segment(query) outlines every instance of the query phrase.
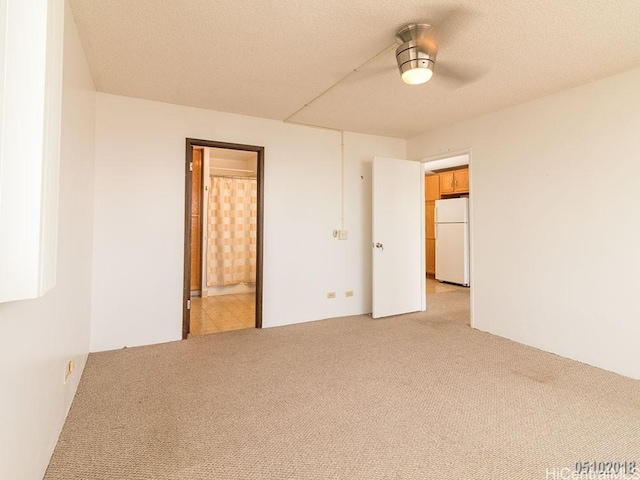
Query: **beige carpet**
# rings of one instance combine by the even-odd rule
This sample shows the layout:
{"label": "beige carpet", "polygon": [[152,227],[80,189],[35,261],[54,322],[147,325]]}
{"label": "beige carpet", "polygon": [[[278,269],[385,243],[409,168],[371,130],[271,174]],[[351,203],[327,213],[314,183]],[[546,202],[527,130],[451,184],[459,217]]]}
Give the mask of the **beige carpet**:
{"label": "beige carpet", "polygon": [[531,479],[572,478],[559,476],[580,460],[637,461],[640,468],[640,383],[468,328],[468,290],[432,295],[429,312],[376,320],[359,316],[264,330],[243,330],[193,338],[187,341],[91,355],[72,408],[45,478],[49,480],[133,479],[137,480],[184,479]]}

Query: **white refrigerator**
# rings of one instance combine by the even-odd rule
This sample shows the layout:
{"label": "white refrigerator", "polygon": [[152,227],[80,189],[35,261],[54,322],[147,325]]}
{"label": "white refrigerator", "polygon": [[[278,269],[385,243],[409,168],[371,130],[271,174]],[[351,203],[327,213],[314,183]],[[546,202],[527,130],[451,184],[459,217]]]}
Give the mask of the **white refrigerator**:
{"label": "white refrigerator", "polygon": [[469,286],[469,231],[468,224],[469,198],[462,198],[435,200],[435,227],[436,245],[435,278],[440,281]]}

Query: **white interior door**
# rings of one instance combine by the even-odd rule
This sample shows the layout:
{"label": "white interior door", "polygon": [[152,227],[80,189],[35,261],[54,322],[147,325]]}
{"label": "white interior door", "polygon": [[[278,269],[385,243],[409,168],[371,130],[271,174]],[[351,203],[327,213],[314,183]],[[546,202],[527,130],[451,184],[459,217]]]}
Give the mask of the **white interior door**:
{"label": "white interior door", "polygon": [[376,318],[423,310],[425,309],[424,246],[424,184],[421,163],[412,161],[380,157],[374,157],[372,189],[373,195],[373,276],[373,296],[372,315]]}

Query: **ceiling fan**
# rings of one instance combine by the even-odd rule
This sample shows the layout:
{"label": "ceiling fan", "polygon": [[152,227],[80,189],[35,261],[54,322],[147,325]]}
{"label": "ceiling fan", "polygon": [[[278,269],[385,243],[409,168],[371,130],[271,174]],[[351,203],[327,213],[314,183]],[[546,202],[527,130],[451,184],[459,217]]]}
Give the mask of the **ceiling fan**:
{"label": "ceiling fan", "polygon": [[417,85],[425,83],[430,80],[433,74],[438,48],[437,44],[431,33],[432,29],[429,24],[423,23],[421,24],[409,24],[401,28],[396,34],[396,41],[400,44],[397,48],[395,53],[398,67],[402,79],[406,84],[413,85]]}
{"label": "ceiling fan", "polygon": [[454,87],[460,87],[478,80],[486,73],[486,69],[477,65],[459,65],[447,59],[436,60],[440,46],[445,44],[452,40],[451,34],[459,30],[470,17],[472,13],[460,10],[453,10],[439,16],[440,20],[437,27],[427,23],[412,23],[406,24],[397,30],[395,36],[395,43],[390,45],[351,71],[336,83],[337,85],[356,73],[367,76],[388,72],[392,65],[381,66],[379,61],[377,67],[372,68],[371,63],[386,55],[389,50],[396,46],[395,54],[398,69],[404,83],[411,85],[419,85],[428,82],[434,74]]}
{"label": "ceiling fan", "polygon": [[[396,42],[398,46],[395,53],[398,69],[404,83],[411,85],[419,85],[428,82],[434,74],[448,81],[456,86],[461,86],[472,82],[483,76],[484,72],[470,66],[464,67],[457,67],[448,62],[436,61],[439,46],[438,29],[426,23],[411,23],[400,28],[395,35]],[[366,61],[358,70],[366,65]]]}
{"label": "ceiling fan", "polygon": [[[390,67],[366,68],[370,64],[384,55],[398,43],[395,54],[398,68],[403,82],[409,85],[418,85],[426,83],[431,79],[435,72],[437,77],[447,81],[455,88],[472,83],[482,77],[486,72],[473,66],[459,67],[447,62],[438,61],[436,66],[436,60],[439,44],[440,30],[427,23],[411,23],[400,27],[395,36],[396,43],[390,45],[348,73],[308,102],[283,121],[290,122],[293,117],[352,76],[357,73],[369,76],[387,72]],[[445,19],[444,24],[454,23],[450,20],[460,17],[460,12],[454,11]]]}

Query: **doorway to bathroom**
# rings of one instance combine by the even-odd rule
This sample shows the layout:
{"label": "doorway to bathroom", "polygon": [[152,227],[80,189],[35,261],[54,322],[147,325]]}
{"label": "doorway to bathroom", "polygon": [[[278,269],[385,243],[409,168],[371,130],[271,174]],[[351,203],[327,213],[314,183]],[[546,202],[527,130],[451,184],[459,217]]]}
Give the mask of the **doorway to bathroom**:
{"label": "doorway to bathroom", "polygon": [[246,328],[260,328],[262,308],[262,217],[264,148],[255,146],[187,139],[185,195],[185,262],[183,326],[183,337],[221,332]]}

